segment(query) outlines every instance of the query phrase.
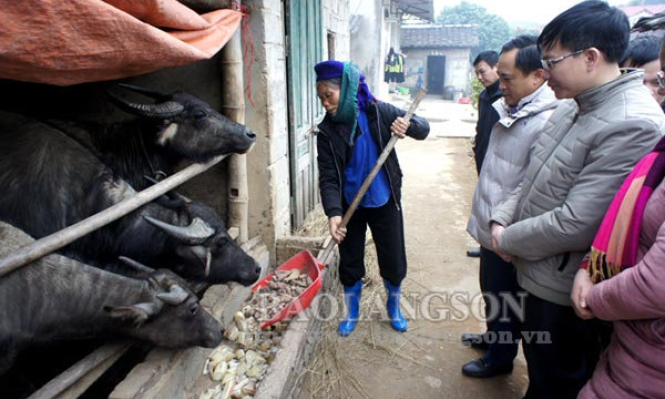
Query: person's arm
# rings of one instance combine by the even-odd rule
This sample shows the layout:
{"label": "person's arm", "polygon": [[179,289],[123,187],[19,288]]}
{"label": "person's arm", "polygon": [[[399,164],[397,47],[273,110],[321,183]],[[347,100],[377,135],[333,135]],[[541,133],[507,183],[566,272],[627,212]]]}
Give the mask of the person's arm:
{"label": "person's arm", "polygon": [[[408,136],[418,140],[424,140],[428,135],[430,131],[430,127],[427,120],[414,114],[411,119],[406,134]],[[386,126],[391,126],[397,117],[405,117],[407,112],[388,103],[381,102],[378,104],[381,116]]]}
{"label": "person's arm", "polygon": [[610,126],[595,138],[595,146],[587,153],[582,154],[585,158],[585,165],[576,177],[562,205],[536,216],[516,222],[505,229],[498,244],[502,252],[514,255],[520,258],[533,261],[572,251],[583,251],[588,249],[610,203],[625,178],[637,162],[653,147],[660,137],[659,128],[650,120],[632,120]]}
{"label": "person's arm", "polygon": [[509,195],[505,200],[495,207],[491,215],[490,221],[490,227],[493,222],[505,227],[509,226],[511,224],[520,199],[521,198],[522,184],[520,183]]}
{"label": "person's arm", "polygon": [[586,298],[586,303],[596,317],[607,321],[622,320],[660,318],[665,317],[665,223],[660,227],[655,241],[641,261],[633,267],[625,270],[619,274],[592,287]]}
{"label": "person's arm", "polygon": [[325,214],[329,217],[338,216],[342,216],[341,190],[338,173],[328,136],[324,133],[317,134],[317,160],[319,176],[319,189],[323,207]]}

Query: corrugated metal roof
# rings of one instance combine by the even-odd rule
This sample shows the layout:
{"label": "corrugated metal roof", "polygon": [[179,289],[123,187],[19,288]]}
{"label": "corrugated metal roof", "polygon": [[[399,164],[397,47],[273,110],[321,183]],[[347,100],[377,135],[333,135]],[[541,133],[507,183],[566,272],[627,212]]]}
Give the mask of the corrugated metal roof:
{"label": "corrugated metal roof", "polygon": [[398,0],[398,8],[405,13],[409,14],[424,20],[430,21],[434,21],[433,0]]}
{"label": "corrugated metal roof", "polygon": [[402,49],[411,48],[432,48],[451,47],[460,48],[475,47],[479,45],[477,26],[473,25],[445,25],[443,26],[413,27],[402,27],[401,32],[401,42],[400,44]]}

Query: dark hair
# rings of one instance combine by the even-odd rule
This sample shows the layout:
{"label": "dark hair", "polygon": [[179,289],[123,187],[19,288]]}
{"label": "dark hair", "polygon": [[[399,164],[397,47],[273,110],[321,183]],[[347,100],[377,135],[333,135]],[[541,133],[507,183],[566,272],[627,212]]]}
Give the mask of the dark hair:
{"label": "dark hair", "polygon": [[341,87],[342,82],[342,78],[333,78],[329,79],[320,80],[316,83],[323,83],[328,86],[339,87],[337,88]]}
{"label": "dark hair", "polygon": [[646,64],[655,60],[659,60],[660,44],[660,40],[658,37],[651,35],[642,35],[636,37],[629,42],[628,48],[625,53],[620,64],[625,67],[629,61],[635,69],[641,67]]}
{"label": "dark hair", "polygon": [[504,44],[501,50],[501,54],[518,48],[518,51],[515,60],[515,66],[525,75],[542,68],[541,59],[541,53],[537,45],[538,36],[533,35],[520,35]]}
{"label": "dark hair", "polygon": [[550,48],[558,42],[563,48],[572,51],[584,50],[593,46],[602,52],[607,62],[618,62],[623,55],[628,45],[630,26],[627,16],[622,11],[615,7],[611,7],[605,2],[597,0],[588,0],[574,6],[555,17],[543,30],[538,39],[538,46],[541,50]]}
{"label": "dark hair", "polygon": [[494,67],[497,63],[499,58],[499,54],[496,51],[490,50],[486,51],[484,51],[478,54],[478,55],[475,59],[472,64],[474,67],[479,63],[483,61],[487,63],[490,67]]}

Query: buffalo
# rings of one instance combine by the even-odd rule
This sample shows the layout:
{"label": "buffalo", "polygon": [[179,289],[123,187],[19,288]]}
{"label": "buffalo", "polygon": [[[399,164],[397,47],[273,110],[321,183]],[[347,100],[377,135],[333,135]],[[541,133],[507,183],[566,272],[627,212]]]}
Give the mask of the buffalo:
{"label": "buffalo", "polygon": [[[0,279],[0,375],[8,370],[21,350],[31,345],[65,339],[98,338],[132,338],[165,347],[178,348],[195,346],[216,347],[222,339],[222,328],[215,318],[201,308],[197,298],[182,279],[168,270],[151,271],[142,278],[132,278],[116,274],[90,266],[60,255],[53,254],[42,258]],[[0,222],[0,258],[13,250],[34,241],[28,235],[13,226]]]}
{"label": "buffalo", "polygon": [[[116,124],[94,125],[47,119],[0,111],[0,187],[4,188],[0,201],[0,219],[17,227],[36,238],[41,238],[78,222],[130,197],[150,183],[143,175],[169,174],[180,160],[205,161],[217,155],[248,151],[254,141],[254,134],[212,110],[208,105],[190,95],[182,93],[169,96],[136,88],[132,89],[159,99],[157,104],[139,104],[123,100],[116,94],[110,95],[117,104],[142,116],[138,120]],[[132,257],[149,264],[157,264],[174,269],[184,277],[212,283],[235,281],[248,285],[257,280],[261,269],[228,235],[221,219],[211,208],[199,203],[164,204],[157,201],[144,206],[115,222],[79,239],[62,250],[65,255],[96,266],[112,265],[120,255]]]}

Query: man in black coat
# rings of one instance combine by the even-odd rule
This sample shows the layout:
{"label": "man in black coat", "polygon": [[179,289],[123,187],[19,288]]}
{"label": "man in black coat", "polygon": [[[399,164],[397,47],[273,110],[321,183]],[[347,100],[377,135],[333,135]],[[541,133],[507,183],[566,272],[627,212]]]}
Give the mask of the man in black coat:
{"label": "man in black coat", "polygon": [[[491,105],[502,97],[502,92],[499,87],[499,77],[496,66],[500,57],[496,51],[483,51],[475,59],[473,63],[475,73],[478,79],[485,88],[479,95],[478,104],[478,119],[476,127],[476,132],[473,149],[477,172],[479,175],[487,149],[492,128],[499,118],[498,112]],[[480,249],[476,248],[467,251],[467,256],[474,257],[480,257]]]}

